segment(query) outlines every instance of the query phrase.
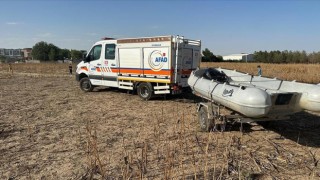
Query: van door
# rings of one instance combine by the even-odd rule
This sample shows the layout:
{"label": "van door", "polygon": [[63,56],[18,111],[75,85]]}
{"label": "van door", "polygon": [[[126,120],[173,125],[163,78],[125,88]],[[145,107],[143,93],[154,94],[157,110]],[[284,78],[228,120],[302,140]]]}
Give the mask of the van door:
{"label": "van door", "polygon": [[183,78],[187,78],[189,77],[192,70],[193,60],[193,49],[189,48],[185,48],[184,50],[183,48],[182,61],[182,68],[181,66],[182,70],[181,77]]}
{"label": "van door", "polygon": [[179,83],[182,87],[188,87],[187,81],[189,77],[192,70],[193,56],[193,49],[191,48],[185,48],[184,45],[181,47],[181,51],[179,51],[180,55],[179,56],[181,55],[181,60],[182,61],[178,62],[178,70],[180,73],[181,74],[177,76],[177,79]]}
{"label": "van door", "polygon": [[95,85],[102,85],[102,75],[100,70],[101,62],[101,55],[102,45],[95,45],[91,50],[87,57],[89,65],[88,64],[89,68],[88,70],[89,72],[89,78],[92,84]]}
{"label": "van door", "polygon": [[110,87],[118,87],[118,83],[117,79],[119,70],[119,67],[116,56],[117,55],[116,50],[116,44],[112,43],[114,44],[105,44],[104,47],[104,56],[102,65],[101,70],[103,77],[103,85]]}

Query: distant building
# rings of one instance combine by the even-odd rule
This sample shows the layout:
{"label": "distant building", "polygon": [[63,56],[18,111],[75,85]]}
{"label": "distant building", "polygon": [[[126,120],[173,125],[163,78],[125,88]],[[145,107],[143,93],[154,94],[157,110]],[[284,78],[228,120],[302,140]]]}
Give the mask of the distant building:
{"label": "distant building", "polygon": [[11,59],[16,59],[31,60],[32,58],[31,51],[32,53],[32,48],[16,49],[10,49],[0,48],[0,55],[3,56],[4,56]]}
{"label": "distant building", "polygon": [[10,49],[0,48],[0,55],[7,57],[19,59],[23,58],[22,57],[22,50],[20,49]]}
{"label": "distant building", "polygon": [[254,61],[253,54],[242,53],[240,54],[233,54],[225,56],[223,56],[223,60],[226,61],[243,61],[245,62]]}
{"label": "distant building", "polygon": [[24,48],[23,50],[22,48],[23,58],[25,60],[32,60],[32,54],[31,56],[32,50],[32,48]]}

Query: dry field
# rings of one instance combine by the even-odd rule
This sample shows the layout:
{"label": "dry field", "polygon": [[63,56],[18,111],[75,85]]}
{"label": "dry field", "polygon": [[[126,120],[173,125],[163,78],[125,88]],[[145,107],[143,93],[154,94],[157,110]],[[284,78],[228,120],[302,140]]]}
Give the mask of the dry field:
{"label": "dry field", "polygon": [[270,77],[274,77],[285,80],[291,80],[289,81],[295,80],[301,82],[311,83],[316,84],[320,83],[320,75],[319,71],[320,67],[320,64],[278,64],[256,63],[227,63],[229,62],[223,63],[214,63],[206,62],[208,63],[203,63],[202,62],[201,67],[218,67],[230,69],[235,69],[238,71],[245,72],[250,74],[257,75],[257,66],[260,65],[262,69],[263,75],[264,76]]}
{"label": "dry field", "polygon": [[[7,65],[0,63],[0,179],[320,179],[319,161],[320,157],[320,114],[304,112],[292,116],[291,120],[274,122],[264,127],[257,124],[244,124],[243,132],[239,131],[239,124],[228,127],[229,131],[207,133],[199,131],[196,113],[196,99],[190,93],[185,96],[162,98],[157,98],[147,102],[140,100],[138,96],[126,92],[108,88],[102,88],[90,93],[83,93],[79,88],[74,76],[68,76],[68,65],[50,64],[13,64],[13,74],[7,73]],[[300,81],[319,83],[319,76],[315,70],[319,69],[319,65],[293,65],[297,70],[289,65],[274,65],[273,72],[289,76],[280,78],[292,79],[291,74],[281,67],[293,72],[297,80],[312,71],[316,78],[312,80],[308,78]],[[242,71],[246,71],[246,64],[230,64],[208,64],[212,66],[218,66],[238,69]],[[271,65],[261,64],[265,75],[272,76]],[[247,72],[256,73],[256,64],[250,64]]]}

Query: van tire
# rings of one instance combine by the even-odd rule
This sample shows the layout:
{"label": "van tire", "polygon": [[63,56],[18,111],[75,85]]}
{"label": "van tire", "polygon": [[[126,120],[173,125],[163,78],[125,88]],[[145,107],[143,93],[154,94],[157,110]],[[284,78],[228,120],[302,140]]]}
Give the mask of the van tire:
{"label": "van tire", "polygon": [[92,91],[94,87],[91,83],[89,78],[87,77],[83,78],[80,80],[80,89],[85,92],[90,92]]}
{"label": "van tire", "polygon": [[152,83],[143,83],[139,84],[137,88],[137,92],[140,98],[147,101],[148,100],[152,97],[153,93],[153,88],[151,84]]}

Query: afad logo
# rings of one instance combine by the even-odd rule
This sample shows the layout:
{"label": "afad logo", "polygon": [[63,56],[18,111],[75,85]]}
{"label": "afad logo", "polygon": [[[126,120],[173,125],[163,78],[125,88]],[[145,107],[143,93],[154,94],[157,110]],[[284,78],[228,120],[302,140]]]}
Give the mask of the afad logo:
{"label": "afad logo", "polygon": [[149,65],[153,71],[160,71],[164,65],[168,60],[167,56],[166,58],[166,53],[162,53],[162,52],[158,50],[155,50],[150,53],[148,61]]}

